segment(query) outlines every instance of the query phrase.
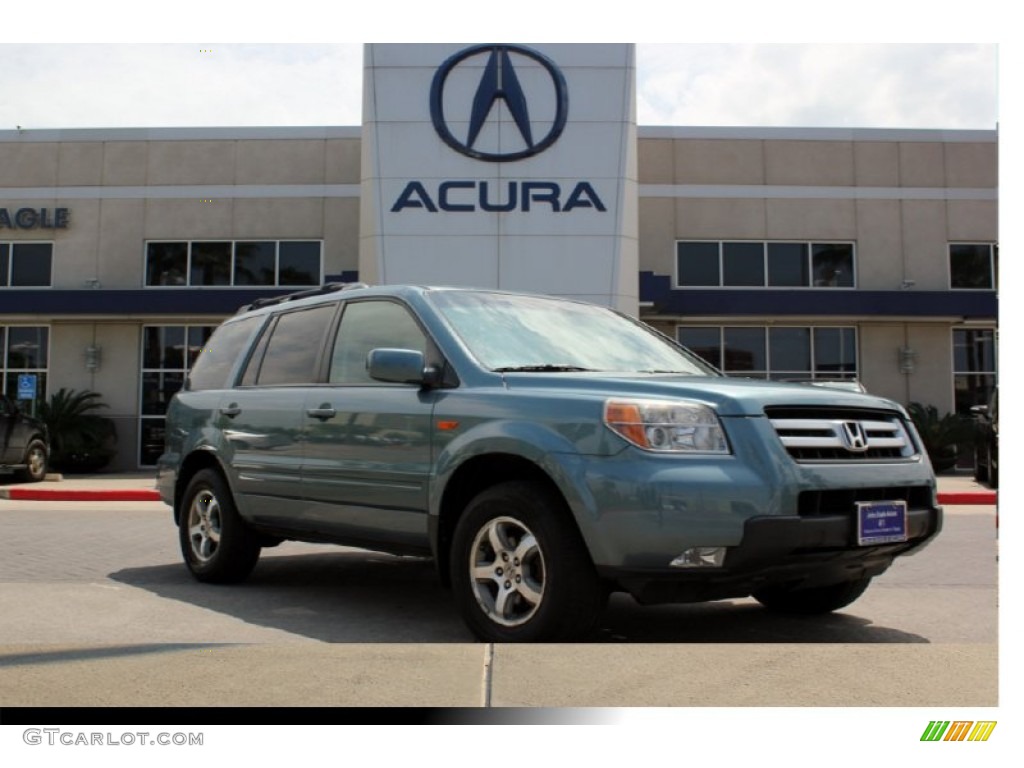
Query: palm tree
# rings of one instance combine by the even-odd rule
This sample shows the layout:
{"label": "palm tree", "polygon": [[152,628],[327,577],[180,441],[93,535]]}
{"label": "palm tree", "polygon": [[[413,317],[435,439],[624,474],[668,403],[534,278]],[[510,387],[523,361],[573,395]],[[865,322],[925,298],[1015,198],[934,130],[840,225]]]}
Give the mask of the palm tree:
{"label": "palm tree", "polygon": [[38,416],[47,426],[50,443],[50,463],[54,468],[64,470],[95,470],[107,465],[115,453],[116,433],[113,421],[93,412],[108,406],[100,400],[101,394],[91,391],[79,391],[62,388],[40,405]]}

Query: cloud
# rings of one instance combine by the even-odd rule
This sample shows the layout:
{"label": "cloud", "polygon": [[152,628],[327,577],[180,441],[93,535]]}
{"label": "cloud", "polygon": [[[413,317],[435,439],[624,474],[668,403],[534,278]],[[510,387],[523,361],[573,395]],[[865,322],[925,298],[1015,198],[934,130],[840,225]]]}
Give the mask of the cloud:
{"label": "cloud", "polygon": [[[30,128],[298,125],[360,125],[362,108],[362,45],[196,43],[167,45],[120,45],[80,44],[0,45],[0,62],[9,85],[0,104],[0,129]],[[931,44],[847,45],[639,44],[637,50],[639,124],[644,125],[805,126],[992,129],[996,124],[997,53],[995,45],[941,45]]]}
{"label": "cloud", "polygon": [[0,103],[0,128],[121,127],[245,125],[357,125],[361,122],[362,50],[360,45],[238,45],[194,44],[178,45],[0,45],[0,66],[19,88]]}
{"label": "cloud", "polygon": [[809,126],[974,129],[996,128],[997,54],[995,45],[864,45],[842,44],[802,45],[695,45],[642,45],[638,47],[638,123],[644,125]]}

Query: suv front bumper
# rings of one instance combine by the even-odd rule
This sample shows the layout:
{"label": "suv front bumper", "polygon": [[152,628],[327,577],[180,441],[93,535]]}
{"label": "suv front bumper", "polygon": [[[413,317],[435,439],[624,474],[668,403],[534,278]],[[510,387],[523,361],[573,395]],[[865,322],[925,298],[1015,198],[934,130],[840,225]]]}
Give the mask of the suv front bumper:
{"label": "suv front bumper", "polygon": [[692,602],[743,597],[768,585],[783,584],[791,586],[812,587],[879,575],[890,566],[895,557],[919,551],[941,530],[943,513],[941,507],[907,511],[907,542],[871,546],[857,546],[854,518],[848,514],[811,517],[789,516],[765,516],[749,518],[745,523],[742,541],[729,549],[722,567],[685,569],[665,568],[628,568],[598,567],[602,576],[644,604]]}

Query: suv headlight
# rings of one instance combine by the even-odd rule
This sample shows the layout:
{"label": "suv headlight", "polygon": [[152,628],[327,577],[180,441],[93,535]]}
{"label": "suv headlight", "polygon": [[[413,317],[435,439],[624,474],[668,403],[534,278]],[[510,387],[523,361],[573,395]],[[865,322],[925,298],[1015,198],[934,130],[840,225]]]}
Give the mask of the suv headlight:
{"label": "suv headlight", "polygon": [[726,454],[730,452],[723,430],[716,414],[711,408],[703,404],[689,401],[667,401],[640,399],[616,399],[606,400],[604,408],[604,422],[612,430],[637,447],[650,451],[676,453]]}

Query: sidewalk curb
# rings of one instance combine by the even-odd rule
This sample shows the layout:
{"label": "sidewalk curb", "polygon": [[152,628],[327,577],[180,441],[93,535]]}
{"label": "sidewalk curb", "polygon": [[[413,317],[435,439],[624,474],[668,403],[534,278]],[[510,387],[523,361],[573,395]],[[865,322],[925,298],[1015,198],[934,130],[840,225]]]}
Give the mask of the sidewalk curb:
{"label": "sidewalk curb", "polygon": [[12,500],[33,501],[162,501],[157,490],[138,489],[106,490],[90,490],[86,489],[70,490],[23,488],[0,489],[0,498]]}
{"label": "sidewalk curb", "polygon": [[943,505],[995,505],[997,502],[997,492],[993,491],[964,491],[962,492],[940,492],[938,495],[938,502]]}
{"label": "sidewalk curb", "polygon": [[[76,490],[42,489],[18,487],[19,488],[0,488],[0,498],[27,501],[162,501],[158,491],[145,489],[99,490],[80,489]],[[994,491],[964,491],[962,492],[938,492],[938,502],[942,505],[996,505],[998,494]]]}

